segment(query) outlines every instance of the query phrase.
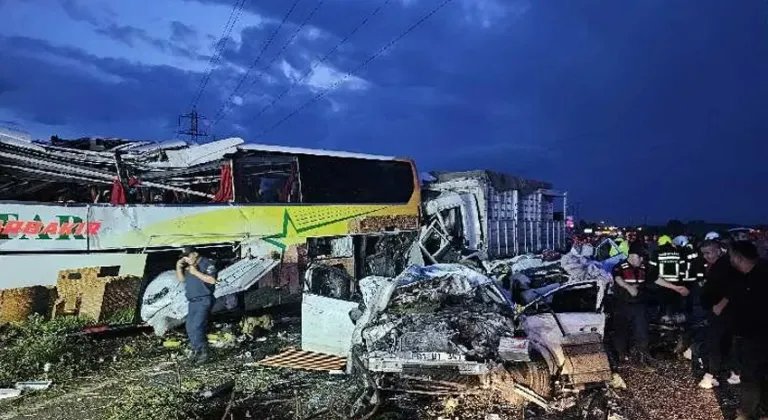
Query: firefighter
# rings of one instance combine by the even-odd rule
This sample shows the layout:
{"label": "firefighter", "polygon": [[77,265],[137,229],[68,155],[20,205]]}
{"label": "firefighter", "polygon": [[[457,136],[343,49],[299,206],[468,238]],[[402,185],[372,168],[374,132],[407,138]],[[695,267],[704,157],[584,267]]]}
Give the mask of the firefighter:
{"label": "firefighter", "polygon": [[648,270],[643,260],[643,245],[634,242],[629,248],[627,258],[615,266],[612,273],[614,281],[614,296],[612,316],[613,322],[613,341],[619,364],[627,362],[630,334],[633,341],[634,356],[637,362],[648,367],[653,367],[653,360],[648,353],[649,333],[649,324],[646,307],[648,295],[647,287],[648,283]]}
{"label": "firefighter", "polygon": [[662,323],[672,323],[676,317],[679,322],[681,318],[678,314],[682,314],[682,298],[688,296],[689,292],[688,288],[681,284],[682,274],[685,269],[684,261],[681,258],[681,250],[674,245],[671,238],[667,235],[663,235],[658,240],[658,246],[657,251],[649,262],[649,271],[656,285],[660,286],[659,295],[662,316],[661,319]]}
{"label": "firefighter", "polygon": [[679,312],[676,316],[675,322],[684,326],[684,332],[677,344],[675,349],[675,353],[683,355],[693,342],[694,328],[697,314],[700,314],[698,300],[705,273],[705,262],[686,236],[681,235],[673,239],[673,243],[680,255],[680,284],[688,290],[687,296],[680,296]]}
{"label": "firefighter", "polygon": [[672,240],[681,255],[681,272],[680,274],[681,284],[687,288],[689,292],[689,297],[683,299],[684,303],[683,308],[686,319],[690,320],[694,314],[695,301],[694,296],[698,296],[698,291],[700,284],[704,279],[705,271],[705,262],[686,236],[679,236]]}

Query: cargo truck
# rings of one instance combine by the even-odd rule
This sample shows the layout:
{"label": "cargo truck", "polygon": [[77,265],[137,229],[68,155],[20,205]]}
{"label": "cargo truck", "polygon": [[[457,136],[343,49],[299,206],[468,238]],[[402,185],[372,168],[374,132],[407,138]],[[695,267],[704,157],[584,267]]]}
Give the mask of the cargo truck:
{"label": "cargo truck", "polygon": [[425,219],[420,244],[428,259],[434,262],[454,259],[450,251],[459,247],[471,253],[476,252],[484,259],[500,259],[533,252],[565,248],[568,234],[566,224],[567,193],[553,190],[550,183],[484,170],[460,172],[433,172],[423,186],[424,212]]}

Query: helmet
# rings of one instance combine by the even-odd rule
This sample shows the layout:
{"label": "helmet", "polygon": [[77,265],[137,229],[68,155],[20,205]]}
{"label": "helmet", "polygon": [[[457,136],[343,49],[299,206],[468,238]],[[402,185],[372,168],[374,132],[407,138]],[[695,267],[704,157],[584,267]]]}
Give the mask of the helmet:
{"label": "helmet", "polygon": [[666,235],[663,235],[658,238],[657,243],[658,246],[663,246],[663,245],[672,243],[672,240],[670,236]]}
{"label": "helmet", "polygon": [[687,237],[685,235],[681,235],[676,237],[672,240],[672,242],[675,246],[680,247],[688,245],[689,241]]}
{"label": "helmet", "polygon": [[716,232],[713,231],[708,233],[704,236],[705,240],[715,240],[720,238],[720,235]]}

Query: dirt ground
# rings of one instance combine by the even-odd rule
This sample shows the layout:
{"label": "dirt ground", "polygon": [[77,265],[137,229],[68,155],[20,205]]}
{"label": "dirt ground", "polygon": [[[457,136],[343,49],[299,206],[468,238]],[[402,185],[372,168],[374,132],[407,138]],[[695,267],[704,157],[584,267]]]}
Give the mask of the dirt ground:
{"label": "dirt ground", "polygon": [[[258,419],[271,420],[346,419],[362,385],[355,379],[345,375],[258,366],[255,362],[286,347],[297,345],[299,340],[298,324],[294,318],[280,323],[267,336],[226,349],[217,349],[214,362],[203,366],[191,366],[183,360],[179,351],[163,349],[161,340],[148,335],[135,340],[150,340],[154,349],[149,355],[111,364],[95,372],[13,400],[0,401],[0,420],[55,419],[99,420],[234,419]],[[700,390],[687,361],[663,360],[657,372],[646,372],[629,368],[619,371],[628,388],[616,391],[618,412],[629,420],[729,420],[734,417],[737,389],[724,383],[717,391]],[[399,395],[385,395],[384,401],[371,419],[401,420],[412,419],[549,420],[584,419],[573,412],[547,416],[531,408],[513,407],[489,397],[421,398]],[[206,398],[200,393],[219,387],[223,389],[219,394]]]}

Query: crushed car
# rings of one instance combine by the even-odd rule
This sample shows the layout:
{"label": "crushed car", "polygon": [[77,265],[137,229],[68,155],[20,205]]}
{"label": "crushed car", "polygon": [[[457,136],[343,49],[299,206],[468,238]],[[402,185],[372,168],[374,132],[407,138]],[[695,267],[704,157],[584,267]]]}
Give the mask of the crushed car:
{"label": "crushed car", "polygon": [[365,290],[362,314],[356,317],[348,365],[349,371],[360,373],[374,390],[431,395],[499,393],[511,403],[532,402],[548,410],[561,410],[574,405],[578,394],[588,388],[603,387],[611,378],[611,371],[602,341],[605,318],[600,307],[605,288],[597,279],[566,281],[529,302],[518,302],[496,281],[468,267],[458,264],[437,264],[430,266],[411,266],[394,279],[368,278],[361,280],[360,287]]}

